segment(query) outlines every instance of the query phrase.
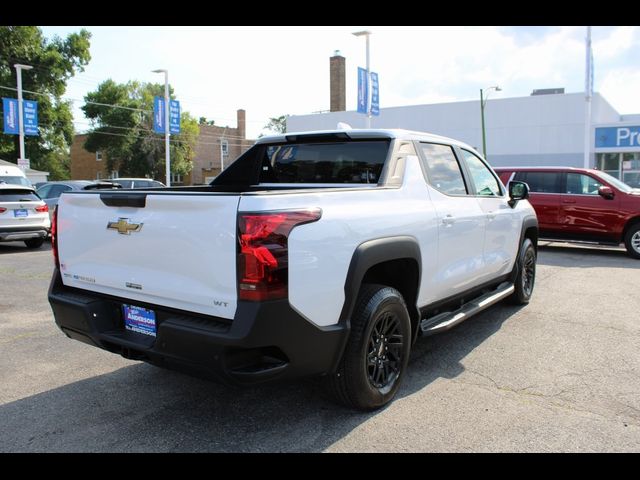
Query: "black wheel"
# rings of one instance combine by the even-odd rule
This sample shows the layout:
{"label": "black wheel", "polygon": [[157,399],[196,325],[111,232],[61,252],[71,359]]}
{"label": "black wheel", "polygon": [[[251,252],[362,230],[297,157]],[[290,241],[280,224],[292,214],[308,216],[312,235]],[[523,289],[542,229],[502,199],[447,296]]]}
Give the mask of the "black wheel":
{"label": "black wheel", "polygon": [[632,258],[640,259],[640,223],[636,223],[630,227],[625,236],[624,242],[628,253]]}
{"label": "black wheel", "polygon": [[34,238],[27,240],[24,241],[25,244],[27,248],[32,249],[40,248],[42,246],[44,242],[44,238],[40,237],[42,238]]}
{"label": "black wheel", "polygon": [[535,281],[536,265],[536,252],[532,242],[529,238],[525,238],[521,247],[520,253],[515,267],[514,284],[515,290],[513,294],[506,299],[510,304],[523,305],[529,303],[532,295]]}
{"label": "black wheel", "polygon": [[363,410],[372,410],[384,406],[393,399],[401,383],[408,361],[411,343],[411,328],[409,315],[403,297],[396,289],[380,285],[366,284],[361,287],[352,318],[350,335],[337,372],[327,378],[330,390],[339,402],[351,407]]}

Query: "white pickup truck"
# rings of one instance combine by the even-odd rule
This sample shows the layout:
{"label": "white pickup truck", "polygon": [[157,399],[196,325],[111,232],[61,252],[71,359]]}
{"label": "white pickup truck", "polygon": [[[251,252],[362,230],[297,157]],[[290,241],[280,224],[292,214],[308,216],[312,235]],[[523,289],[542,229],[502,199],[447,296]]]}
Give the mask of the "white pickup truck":
{"label": "white pickup truck", "polygon": [[108,191],[75,191],[61,195],[53,227],[53,247],[56,265],[48,296],[57,324],[68,337],[138,360],[241,384],[309,375],[322,375],[339,402],[363,410],[382,407],[394,397],[405,373],[412,345],[418,336],[444,331],[504,298],[519,304],[528,303],[534,287],[538,230],[536,214],[527,200],[528,188],[523,182],[510,182],[509,193],[492,170],[472,147],[451,139],[423,133],[395,130],[343,130],[286,134],[262,138],[207,186]]}

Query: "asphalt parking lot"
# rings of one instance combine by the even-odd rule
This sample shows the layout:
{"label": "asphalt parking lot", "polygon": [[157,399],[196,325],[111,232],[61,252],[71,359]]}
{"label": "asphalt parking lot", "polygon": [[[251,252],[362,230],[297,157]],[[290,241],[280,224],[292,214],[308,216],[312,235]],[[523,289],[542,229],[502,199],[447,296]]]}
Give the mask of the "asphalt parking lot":
{"label": "asphalt parking lot", "polygon": [[66,338],[55,326],[46,296],[53,264],[49,244],[33,252],[16,243],[0,244],[0,452],[201,452],[359,452],[640,451],[640,261],[628,258],[622,249],[581,247],[541,242],[534,299],[524,308],[499,304],[449,332],[417,341],[407,376],[396,401],[382,411],[366,414],[349,411],[327,400],[317,379],[241,389],[228,387],[131,361]]}

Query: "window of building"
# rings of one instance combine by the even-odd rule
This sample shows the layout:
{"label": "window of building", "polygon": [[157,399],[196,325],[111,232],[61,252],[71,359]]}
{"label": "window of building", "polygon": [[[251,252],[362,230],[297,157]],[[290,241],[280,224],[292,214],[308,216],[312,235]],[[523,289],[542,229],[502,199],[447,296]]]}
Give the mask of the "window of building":
{"label": "window of building", "polygon": [[229,155],[229,144],[227,140],[226,139],[222,139],[221,142],[221,147],[222,155],[226,157],[227,156]]}
{"label": "window of building", "polygon": [[102,152],[100,151],[96,151],[96,161],[102,161]]}
{"label": "window of building", "polygon": [[640,188],[640,152],[624,152],[622,153],[617,152],[613,153],[597,153],[597,163],[598,169],[622,181],[633,188]]}
{"label": "window of building", "polygon": [[599,187],[603,185],[594,178],[585,174],[573,173],[568,173],[565,193],[569,194],[592,195],[598,195]]}
{"label": "window of building", "polygon": [[119,175],[118,170],[112,170],[111,173],[110,178],[113,179],[117,179]]}
{"label": "window of building", "polygon": [[562,193],[560,186],[561,172],[515,172],[514,180],[526,182],[529,186],[530,192],[535,193]]}
{"label": "window of building", "polygon": [[475,186],[476,194],[483,196],[502,196],[502,191],[497,180],[483,161],[471,152],[466,150],[462,150],[465,160]]}
{"label": "window of building", "polygon": [[176,174],[172,173],[171,176],[171,182],[172,184],[177,183],[183,183],[183,178],[181,174]]}
{"label": "window of building", "polygon": [[468,194],[464,181],[461,169],[453,150],[450,146],[437,144],[422,143],[421,145],[426,163],[426,168],[430,184],[439,191],[448,195],[463,195]]}
{"label": "window of building", "polygon": [[99,170],[96,174],[96,180],[101,180],[102,178],[102,172],[100,171]]}

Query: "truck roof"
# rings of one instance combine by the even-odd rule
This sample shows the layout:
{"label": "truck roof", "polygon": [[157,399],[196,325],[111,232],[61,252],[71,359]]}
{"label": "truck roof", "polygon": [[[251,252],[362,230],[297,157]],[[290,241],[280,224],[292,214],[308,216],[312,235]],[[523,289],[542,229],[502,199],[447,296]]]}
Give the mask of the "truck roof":
{"label": "truck roof", "polygon": [[281,143],[294,142],[300,139],[307,138],[311,140],[323,137],[328,137],[335,136],[336,138],[353,139],[389,139],[412,140],[451,144],[475,150],[474,148],[464,143],[451,138],[429,133],[400,129],[336,129],[334,130],[326,130],[295,132],[289,132],[281,134],[265,136],[257,140],[255,144],[270,143]]}

